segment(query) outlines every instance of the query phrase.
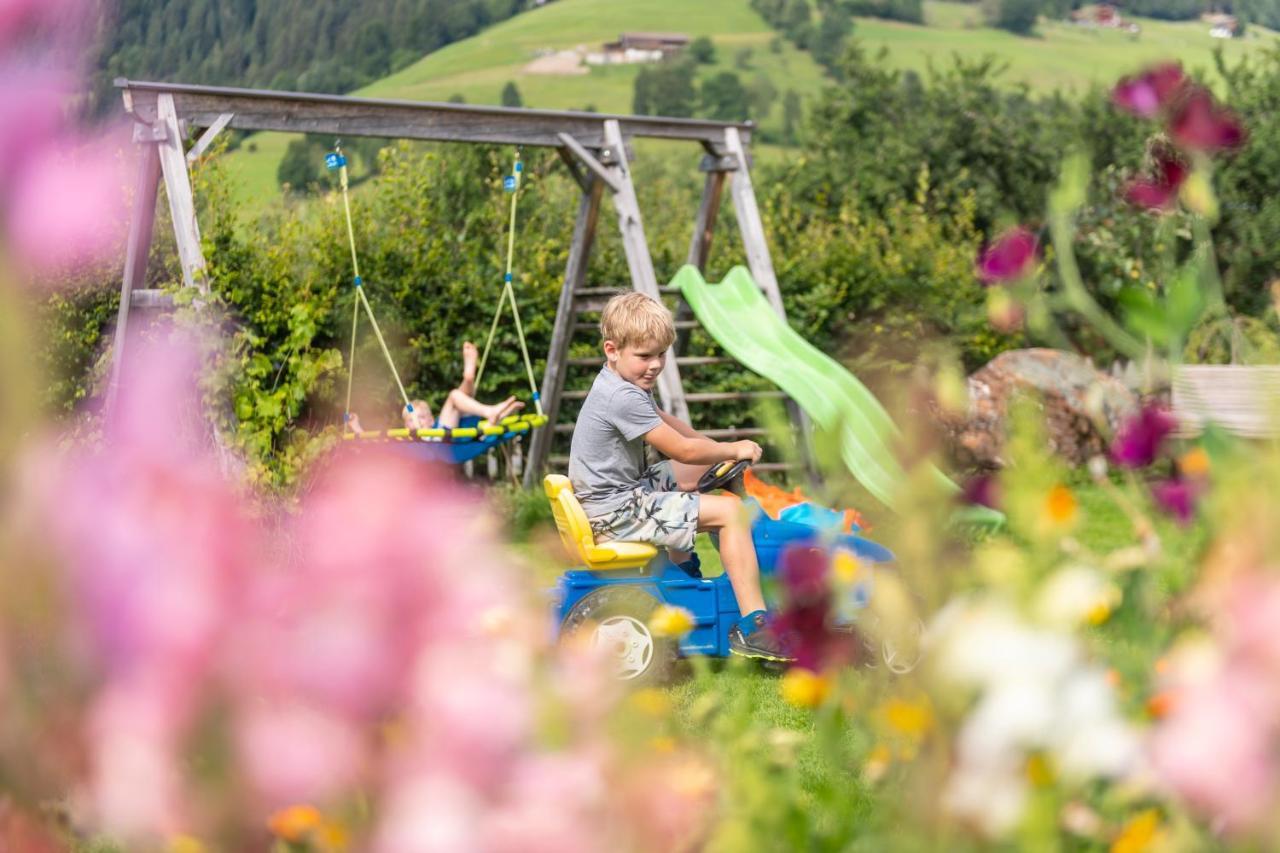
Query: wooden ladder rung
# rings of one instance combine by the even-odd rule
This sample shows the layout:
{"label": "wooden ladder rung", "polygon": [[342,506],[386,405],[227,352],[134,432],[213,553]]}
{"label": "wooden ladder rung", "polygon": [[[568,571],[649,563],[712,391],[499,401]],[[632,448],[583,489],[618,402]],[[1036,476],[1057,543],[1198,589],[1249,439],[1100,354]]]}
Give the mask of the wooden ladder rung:
{"label": "wooden ladder rung", "polygon": [[170,309],[174,307],[174,299],[172,294],[158,289],[139,289],[130,291],[130,307],[140,309]]}
{"label": "wooden ladder rung", "polygon": [[780,391],[746,391],[744,392],[701,392],[687,393],[685,397],[687,402],[712,402],[734,400],[763,399],[783,399],[786,395]]}
{"label": "wooden ladder rung", "polygon": [[[680,366],[699,366],[737,363],[734,359],[728,357],[708,356],[677,356],[676,363]],[[575,367],[601,367],[603,363],[603,356],[587,357],[571,358],[567,360],[567,365]]]}
{"label": "wooden ladder rung", "polygon": [[[595,322],[574,322],[573,327],[574,332],[587,331],[598,331],[600,325]],[[674,323],[674,327],[678,330],[685,329],[693,329],[700,328],[700,324],[696,320],[682,321],[679,320]]]}

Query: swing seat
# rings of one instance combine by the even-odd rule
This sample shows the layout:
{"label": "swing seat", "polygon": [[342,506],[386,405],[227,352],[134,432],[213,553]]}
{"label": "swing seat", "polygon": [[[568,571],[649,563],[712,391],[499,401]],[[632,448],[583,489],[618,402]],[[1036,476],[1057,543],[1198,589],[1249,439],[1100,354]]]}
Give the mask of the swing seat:
{"label": "swing seat", "polygon": [[585,512],[573,491],[569,478],[562,475],[547,475],[544,479],[544,491],[550,501],[556,525],[562,540],[569,552],[589,569],[597,571],[604,570],[638,569],[644,567],[657,555],[657,549],[650,544],[618,541],[597,544]]}
{"label": "swing seat", "polygon": [[473,417],[464,417],[456,429],[435,428],[412,431],[407,429],[395,429],[344,435],[344,440],[356,442],[356,446],[385,445],[421,461],[441,462],[447,464],[461,464],[476,458],[498,446],[547,424],[547,415],[531,413],[510,416],[495,424]]}

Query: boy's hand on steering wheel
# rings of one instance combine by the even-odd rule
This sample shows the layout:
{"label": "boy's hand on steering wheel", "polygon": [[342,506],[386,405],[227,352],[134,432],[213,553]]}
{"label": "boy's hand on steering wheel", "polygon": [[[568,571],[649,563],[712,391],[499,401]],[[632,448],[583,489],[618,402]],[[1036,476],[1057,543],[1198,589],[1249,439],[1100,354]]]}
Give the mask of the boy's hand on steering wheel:
{"label": "boy's hand on steering wheel", "polygon": [[749,461],[753,464],[757,463],[760,459],[762,455],[762,449],[760,445],[753,441],[749,440],[740,440],[733,443],[734,461]]}

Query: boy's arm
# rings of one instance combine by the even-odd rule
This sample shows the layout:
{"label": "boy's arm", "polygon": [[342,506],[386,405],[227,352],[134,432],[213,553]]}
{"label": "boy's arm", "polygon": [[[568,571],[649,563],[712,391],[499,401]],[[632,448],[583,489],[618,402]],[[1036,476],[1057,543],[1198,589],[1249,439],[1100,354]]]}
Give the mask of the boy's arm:
{"label": "boy's arm", "polygon": [[683,434],[674,427],[668,424],[663,416],[664,422],[644,435],[645,441],[665,456],[677,462],[694,465],[709,465],[724,461],[743,460],[758,461],[761,454],[761,447],[753,441],[718,442],[704,437],[688,427],[692,435]]}
{"label": "boy's arm", "polygon": [[690,425],[660,409],[659,408],[658,414],[662,421],[681,435],[690,438],[707,438]]}

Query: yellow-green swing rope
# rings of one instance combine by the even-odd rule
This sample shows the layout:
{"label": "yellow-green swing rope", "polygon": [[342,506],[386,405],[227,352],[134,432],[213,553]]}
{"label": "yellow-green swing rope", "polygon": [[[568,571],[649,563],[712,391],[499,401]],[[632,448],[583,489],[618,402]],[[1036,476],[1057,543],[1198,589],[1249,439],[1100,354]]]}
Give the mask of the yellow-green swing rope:
{"label": "yellow-green swing rope", "polygon": [[335,146],[335,151],[339,157],[339,176],[350,248],[353,264],[353,280],[357,295],[356,304],[353,308],[352,340],[350,349],[347,397],[347,415],[343,422],[349,421],[351,392],[354,369],[355,342],[359,308],[362,304],[373,329],[377,340],[389,366],[397,386],[408,410],[413,411],[412,406],[366,296],[358,266],[358,259],[355,245],[353,225],[349,200],[347,167],[339,147]]}
{"label": "yellow-green swing rope", "polygon": [[513,277],[513,262],[517,203],[523,168],[518,149],[512,175],[511,198],[508,226],[506,266],[503,287],[500,298],[495,310],[485,347],[477,370],[476,383],[478,388],[494,340],[499,319],[506,302],[510,302],[532,397],[538,415],[543,413],[540,397],[534,376],[512,283]]}

